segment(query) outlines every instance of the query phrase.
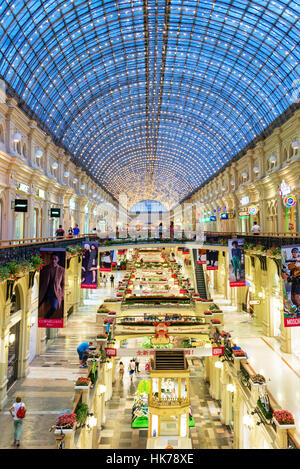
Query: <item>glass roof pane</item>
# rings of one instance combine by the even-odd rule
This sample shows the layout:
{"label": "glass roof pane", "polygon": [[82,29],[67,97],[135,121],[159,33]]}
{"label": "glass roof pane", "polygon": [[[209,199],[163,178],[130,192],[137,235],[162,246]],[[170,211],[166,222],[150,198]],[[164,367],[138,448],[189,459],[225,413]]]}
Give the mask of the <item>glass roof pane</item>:
{"label": "glass roof pane", "polygon": [[167,194],[171,205],[189,194],[221,168],[290,106],[294,81],[299,78],[299,3],[291,0],[258,0],[245,2],[241,0],[151,0],[87,2],[83,0],[14,1],[0,0],[0,73],[57,138],[73,153],[75,159],[110,192],[117,197],[120,192],[126,192],[133,203],[142,200],[165,200]]}

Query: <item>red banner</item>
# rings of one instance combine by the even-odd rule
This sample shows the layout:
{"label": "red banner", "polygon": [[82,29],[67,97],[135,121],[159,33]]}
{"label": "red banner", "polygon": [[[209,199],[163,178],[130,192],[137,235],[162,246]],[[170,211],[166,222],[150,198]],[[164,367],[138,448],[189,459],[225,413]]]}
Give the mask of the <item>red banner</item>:
{"label": "red banner", "polygon": [[185,294],[186,292],[186,290],[184,289],[180,289],[179,293],[181,294]]}
{"label": "red banner", "polygon": [[97,289],[97,284],[90,284],[84,283],[86,284],[81,284],[81,288],[92,289]]}
{"label": "red banner", "polygon": [[111,272],[111,268],[101,267],[99,269],[100,272]]}
{"label": "red banner", "polygon": [[284,326],[287,327],[295,327],[300,326],[300,317],[296,318],[286,318],[285,316],[284,321]]}
{"label": "red banner", "polygon": [[246,286],[246,282],[244,281],[236,281],[232,282],[229,282],[230,287]]}
{"label": "red banner", "polygon": [[104,348],[105,352],[107,357],[116,357],[117,355],[117,349],[115,348]]}
{"label": "red banner", "polygon": [[49,328],[63,328],[63,319],[48,319],[38,318],[38,327]]}
{"label": "red banner", "polygon": [[212,350],[212,356],[219,356],[224,354],[224,347],[213,347]]}

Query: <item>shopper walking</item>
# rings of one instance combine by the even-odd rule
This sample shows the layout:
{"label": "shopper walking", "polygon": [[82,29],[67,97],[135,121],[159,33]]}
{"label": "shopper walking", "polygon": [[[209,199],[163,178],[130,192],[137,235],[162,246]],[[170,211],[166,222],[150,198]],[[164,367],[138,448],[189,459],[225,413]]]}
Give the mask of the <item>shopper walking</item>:
{"label": "shopper walking", "polygon": [[162,239],[163,231],[163,226],[162,221],[159,225],[159,237],[160,241]]}
{"label": "shopper walking", "polygon": [[175,222],[171,221],[170,226],[170,240],[173,241],[174,237],[174,223]]}
{"label": "shopper walking", "polygon": [[15,402],[9,409],[9,411],[14,421],[14,443],[12,443],[18,447],[20,446],[21,428],[22,430],[23,418],[24,420],[26,414],[26,410],[27,410],[25,405],[22,401],[21,397],[16,397],[16,401]]}
{"label": "shopper walking", "polygon": [[68,238],[73,238],[73,230],[71,226],[68,231]]}
{"label": "shopper walking", "polygon": [[124,372],[124,366],[123,362],[120,362],[119,365],[119,379],[122,380],[123,380]]}
{"label": "shopper walking", "polygon": [[129,365],[128,369],[129,371],[130,381],[133,382],[133,378],[135,370],[135,363],[133,359],[131,359]]}
{"label": "shopper walking", "polygon": [[135,372],[139,373],[140,372],[139,369],[139,362],[138,358],[135,358]]}
{"label": "shopper walking", "polygon": [[113,273],[110,277],[111,287],[112,289],[114,286],[114,277]]}
{"label": "shopper walking", "polygon": [[106,275],[103,276],[103,281],[104,287],[106,287],[107,281]]}
{"label": "shopper walking", "polygon": [[252,231],[254,235],[258,235],[260,233],[261,229],[259,225],[258,225],[256,221],[254,221],[254,223],[251,229],[251,233]]}

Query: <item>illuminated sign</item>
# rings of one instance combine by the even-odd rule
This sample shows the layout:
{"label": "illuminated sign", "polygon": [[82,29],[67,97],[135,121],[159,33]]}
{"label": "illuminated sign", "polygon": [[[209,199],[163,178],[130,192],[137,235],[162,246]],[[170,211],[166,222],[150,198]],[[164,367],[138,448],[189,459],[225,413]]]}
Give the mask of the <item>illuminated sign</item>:
{"label": "illuminated sign", "polygon": [[286,196],[283,200],[283,204],[288,208],[289,208],[293,207],[296,203],[296,197],[293,195],[290,195]]}
{"label": "illuminated sign", "polygon": [[243,205],[247,205],[249,202],[249,197],[247,196],[244,197],[240,199],[240,204]]}
{"label": "illuminated sign", "polygon": [[254,215],[256,215],[257,214],[259,210],[257,206],[253,205],[251,205],[251,207],[250,205],[248,209],[249,213],[249,214]]}
{"label": "illuminated sign", "polygon": [[36,195],[41,198],[45,198],[45,191],[41,189],[37,189]]}
{"label": "illuminated sign", "polygon": [[27,212],[28,208],[28,201],[23,199],[15,199],[14,207],[14,211],[17,212]]}
{"label": "illuminated sign", "polygon": [[17,189],[20,191],[24,192],[29,193],[29,186],[25,184],[21,183],[19,183]]}
{"label": "illuminated sign", "polygon": [[210,219],[210,221],[216,221],[217,220],[216,216],[211,216]]}
{"label": "illuminated sign", "polygon": [[224,220],[228,219],[228,213],[222,213],[221,215],[221,219],[225,219]]}

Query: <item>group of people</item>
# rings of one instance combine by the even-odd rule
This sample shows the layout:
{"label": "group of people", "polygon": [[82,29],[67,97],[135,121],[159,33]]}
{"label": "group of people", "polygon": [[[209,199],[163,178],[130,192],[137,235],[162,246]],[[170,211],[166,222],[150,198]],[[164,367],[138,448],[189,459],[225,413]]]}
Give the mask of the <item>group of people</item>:
{"label": "group of people", "polygon": [[[108,279],[104,273],[103,277],[101,271],[100,274],[100,283],[102,283],[103,281],[104,287],[106,287]],[[115,278],[113,274],[112,273],[110,277],[109,277],[111,285],[111,288],[114,288],[114,284]]]}
{"label": "group of people", "polygon": [[[140,364],[138,358],[132,358],[129,363],[128,368],[129,375],[131,383],[132,382],[133,382],[134,373],[138,373],[140,372],[139,367]],[[122,361],[120,361],[119,366],[119,376],[120,380],[123,380],[124,372],[124,365]]]}
{"label": "group of people", "polygon": [[[67,236],[68,238],[72,238],[72,237],[80,234],[80,230],[78,224],[77,225],[76,223],[74,228],[70,227],[68,230],[68,234]],[[64,238],[65,236],[65,231],[62,226],[63,225],[59,225],[59,228],[56,230],[55,235],[58,239],[60,238]]]}

